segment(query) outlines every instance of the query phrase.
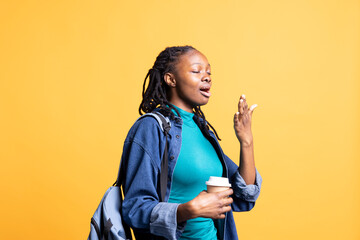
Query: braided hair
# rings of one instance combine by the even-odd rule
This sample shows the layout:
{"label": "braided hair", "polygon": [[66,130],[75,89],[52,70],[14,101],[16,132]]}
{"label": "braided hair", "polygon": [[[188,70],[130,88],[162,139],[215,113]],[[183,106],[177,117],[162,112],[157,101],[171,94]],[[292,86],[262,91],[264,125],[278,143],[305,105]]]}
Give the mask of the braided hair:
{"label": "braided hair", "polygon": [[[180,115],[178,111],[168,100],[168,96],[170,88],[164,80],[165,73],[172,73],[175,71],[175,67],[179,60],[180,56],[190,51],[197,51],[194,47],[186,45],[187,46],[182,46],[168,47],[164,50],[158,55],[154,64],[152,68],[148,72],[145,78],[143,85],[142,97],[142,101],[139,107],[139,114],[142,115],[146,113],[152,112],[155,108],[159,108],[161,113],[165,116],[167,116],[174,120],[175,115],[172,110],[176,112],[179,117]],[[202,132],[209,136],[209,127],[213,130],[218,140],[222,140],[218,136],[216,131],[209,122],[205,120],[205,116],[199,105],[194,108],[194,113],[197,117],[195,119],[200,126]],[[149,77],[149,82],[146,88],[146,82]],[[203,119],[204,121],[200,122],[199,118]]]}

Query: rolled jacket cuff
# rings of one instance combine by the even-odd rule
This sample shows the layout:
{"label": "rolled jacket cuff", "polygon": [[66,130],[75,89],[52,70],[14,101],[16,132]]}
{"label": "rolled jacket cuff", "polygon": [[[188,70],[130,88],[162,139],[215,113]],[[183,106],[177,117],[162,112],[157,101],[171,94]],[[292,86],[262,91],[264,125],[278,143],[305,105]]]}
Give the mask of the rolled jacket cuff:
{"label": "rolled jacket cuff", "polygon": [[251,202],[255,202],[259,196],[262,182],[262,178],[257,169],[255,169],[256,173],[255,184],[251,184],[247,185],[244,180],[241,176],[238,170],[234,173],[230,180],[231,182],[234,193],[235,196],[246,201]]}
{"label": "rolled jacket cuff", "polygon": [[153,209],[151,213],[150,220],[150,232],[155,235],[162,236],[170,240],[175,240],[180,237],[185,228],[186,222],[177,223],[177,209],[180,204],[178,203],[159,202]]}

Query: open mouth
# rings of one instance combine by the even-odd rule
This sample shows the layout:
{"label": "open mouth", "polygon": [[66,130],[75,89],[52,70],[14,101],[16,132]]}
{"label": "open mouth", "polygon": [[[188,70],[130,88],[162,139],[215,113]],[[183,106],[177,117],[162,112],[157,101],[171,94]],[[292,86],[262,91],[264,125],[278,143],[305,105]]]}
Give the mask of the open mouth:
{"label": "open mouth", "polygon": [[205,96],[206,97],[210,97],[211,95],[210,91],[210,87],[201,87],[200,90],[201,94]]}

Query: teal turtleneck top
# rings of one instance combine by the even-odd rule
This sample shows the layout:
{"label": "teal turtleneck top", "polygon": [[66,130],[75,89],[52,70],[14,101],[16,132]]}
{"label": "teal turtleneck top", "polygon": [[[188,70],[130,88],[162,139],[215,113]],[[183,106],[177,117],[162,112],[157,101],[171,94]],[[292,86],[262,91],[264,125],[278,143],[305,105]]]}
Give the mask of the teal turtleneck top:
{"label": "teal turtleneck top", "polygon": [[[223,168],[220,160],[213,146],[205,137],[193,119],[194,113],[187,112],[175,106],[179,112],[183,121],[182,130],[182,140],[180,153],[174,170],[172,184],[168,202],[179,203],[185,203],[195,198],[201,191],[206,190],[206,182],[210,176],[222,176]],[[197,239],[206,240],[217,240],[217,231],[211,218],[200,218],[191,219],[187,221],[185,229],[180,239],[183,240],[193,240]]]}

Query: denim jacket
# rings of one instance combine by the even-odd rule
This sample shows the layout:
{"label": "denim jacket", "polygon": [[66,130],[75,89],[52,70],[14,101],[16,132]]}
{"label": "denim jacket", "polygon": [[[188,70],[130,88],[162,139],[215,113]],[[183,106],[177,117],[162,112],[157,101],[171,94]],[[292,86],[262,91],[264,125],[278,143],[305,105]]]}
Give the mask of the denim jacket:
{"label": "denim jacket", "polygon": [[[125,222],[132,228],[137,239],[151,239],[155,235],[171,240],[179,239],[187,222],[177,223],[177,209],[180,203],[168,203],[174,170],[180,151],[182,139],[181,135],[182,131],[182,118],[175,116],[174,120],[170,120],[171,127],[168,138],[168,177],[167,190],[164,202],[159,202],[158,189],[158,183],[160,172],[162,155],[165,147],[166,139],[156,119],[152,117],[143,117],[136,121],[129,131],[124,143],[123,152],[121,160],[125,167],[124,198],[122,206],[122,214]],[[232,188],[234,192],[232,196],[233,202],[231,205],[232,210],[226,213],[225,220],[214,220],[216,228],[217,226],[219,239],[226,240],[234,240],[238,239],[232,211],[241,212],[252,210],[259,195],[262,181],[263,180],[256,169],[256,180],[254,185],[247,185],[239,173],[237,165],[228,157],[223,152],[213,132],[209,130],[211,137],[207,139],[212,143],[223,165],[223,176],[229,178]]]}

